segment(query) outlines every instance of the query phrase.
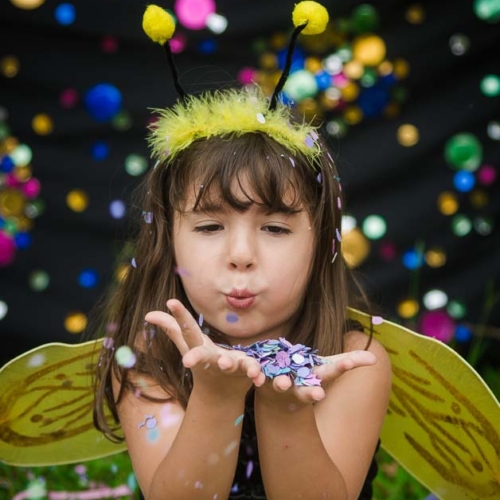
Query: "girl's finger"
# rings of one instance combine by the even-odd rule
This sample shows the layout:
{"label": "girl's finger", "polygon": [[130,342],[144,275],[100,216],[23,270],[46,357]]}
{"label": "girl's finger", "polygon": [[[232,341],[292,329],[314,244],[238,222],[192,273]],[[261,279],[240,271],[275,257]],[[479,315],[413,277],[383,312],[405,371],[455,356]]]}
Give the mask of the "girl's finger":
{"label": "girl's finger", "polygon": [[293,383],[289,376],[285,375],[279,375],[273,379],[273,388],[278,392],[285,392],[292,387]]}
{"label": "girl's finger", "polygon": [[304,403],[319,402],[325,398],[326,394],[323,388],[319,386],[303,387],[305,386],[294,386],[294,394],[300,401]]}
{"label": "girl's finger", "polygon": [[199,346],[189,350],[184,356],[182,360],[185,367],[190,368],[200,364],[205,364],[211,362],[213,357],[213,353],[205,346]]}
{"label": "girl's finger", "polygon": [[376,363],[376,356],[372,353],[368,351],[353,351],[347,353],[326,357],[324,358],[325,364],[315,367],[314,372],[317,376],[323,380],[331,380],[354,368],[372,365]]}
{"label": "girl's finger", "polygon": [[177,321],[170,315],[161,311],[153,311],[146,314],[145,319],[148,323],[156,325],[162,329],[174,343],[178,349],[181,355],[183,355],[190,349],[184,339]]}
{"label": "girl's finger", "polygon": [[179,300],[171,299],[167,302],[167,306],[178,323],[185,341],[189,349],[196,347],[203,344],[203,334],[201,331],[197,322]]}

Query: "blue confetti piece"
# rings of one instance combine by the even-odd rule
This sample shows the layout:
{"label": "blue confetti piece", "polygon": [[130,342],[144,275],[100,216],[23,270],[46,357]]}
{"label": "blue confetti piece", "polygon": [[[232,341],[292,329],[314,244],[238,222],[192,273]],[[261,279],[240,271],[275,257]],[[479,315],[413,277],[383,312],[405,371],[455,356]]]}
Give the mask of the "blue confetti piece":
{"label": "blue confetti piece", "polygon": [[235,323],[239,321],[239,317],[236,314],[232,313],[228,313],[226,317],[226,320],[230,323]]}

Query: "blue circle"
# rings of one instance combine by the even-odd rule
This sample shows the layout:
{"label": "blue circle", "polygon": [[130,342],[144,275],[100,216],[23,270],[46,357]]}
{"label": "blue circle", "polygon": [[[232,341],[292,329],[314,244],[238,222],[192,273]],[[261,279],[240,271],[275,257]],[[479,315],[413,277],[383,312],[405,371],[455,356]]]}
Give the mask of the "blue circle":
{"label": "blue circle", "polygon": [[[305,60],[306,56],[304,52],[300,47],[296,47],[293,54],[291,66],[290,70],[290,74],[296,71],[303,70],[305,65]],[[283,70],[285,66],[287,57],[288,47],[277,52],[278,64],[280,69]]]}
{"label": "blue circle", "polygon": [[402,259],[403,264],[406,268],[410,270],[414,270],[422,266],[423,260],[422,254],[413,249],[407,251],[403,254]]}
{"label": "blue circle", "polygon": [[60,3],[55,10],[55,17],[59,24],[67,26],[71,24],[75,21],[76,17],[76,10],[73,4],[67,3]]}
{"label": "blue circle", "polygon": [[316,74],[315,73],[315,77],[317,84],[319,90],[325,90],[331,87],[331,75],[324,71]]}
{"label": "blue circle", "polygon": [[91,150],[92,156],[97,161],[106,159],[108,157],[109,153],[109,146],[104,142],[96,142],[91,146]]}
{"label": "blue circle", "polygon": [[464,170],[459,170],[454,176],[453,183],[458,192],[468,192],[472,190],[475,184],[475,178],[472,172]]}
{"label": "blue circle", "polygon": [[115,117],[120,112],[122,104],[122,95],[118,88],[113,85],[105,83],[98,84],[88,90],[85,96],[84,101],[87,112],[97,121],[100,122],[108,121]]}
{"label": "blue circle", "polygon": [[472,336],[472,333],[470,329],[463,325],[458,324],[455,330],[455,337],[456,341],[462,343],[462,342],[466,342],[470,340]]}
{"label": "blue circle", "polygon": [[32,238],[30,234],[25,232],[18,232],[14,237],[15,244],[18,249],[25,249],[31,246],[32,240]]}
{"label": "blue circle", "polygon": [[216,52],[217,48],[217,42],[213,39],[207,39],[200,41],[198,45],[198,50],[203,54],[213,54]]}
{"label": "blue circle", "polygon": [[6,155],[1,159],[0,164],[0,171],[5,173],[9,173],[10,172],[14,169],[15,165],[11,157]]}
{"label": "blue circle", "polygon": [[390,100],[390,96],[388,91],[384,86],[377,84],[371,87],[363,88],[358,98],[357,103],[363,112],[363,115],[368,118],[380,116]]}
{"label": "blue circle", "polygon": [[93,269],[85,269],[79,274],[78,279],[79,285],[85,288],[93,288],[98,284],[99,278],[97,272]]}

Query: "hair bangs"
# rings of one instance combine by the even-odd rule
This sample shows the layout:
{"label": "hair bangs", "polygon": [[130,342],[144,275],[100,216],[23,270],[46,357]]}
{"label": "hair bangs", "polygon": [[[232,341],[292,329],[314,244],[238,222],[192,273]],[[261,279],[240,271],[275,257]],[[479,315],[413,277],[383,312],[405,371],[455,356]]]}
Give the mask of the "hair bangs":
{"label": "hair bangs", "polygon": [[311,212],[316,198],[316,186],[311,188],[311,174],[311,165],[304,165],[302,159],[292,158],[287,150],[260,132],[239,137],[221,138],[213,138],[198,142],[178,159],[183,165],[177,165],[176,171],[178,179],[176,193],[169,201],[174,209],[182,211],[189,208],[181,204],[188,198],[195,203],[189,209],[209,211],[226,207],[243,212],[253,205],[257,205],[266,209],[269,213],[278,212],[293,213],[304,208]]}

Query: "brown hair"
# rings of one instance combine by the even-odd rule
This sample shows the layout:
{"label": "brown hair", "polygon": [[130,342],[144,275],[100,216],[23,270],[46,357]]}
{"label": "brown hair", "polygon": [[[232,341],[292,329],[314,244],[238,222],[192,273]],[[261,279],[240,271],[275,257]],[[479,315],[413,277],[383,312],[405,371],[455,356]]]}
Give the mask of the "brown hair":
{"label": "brown hair", "polygon": [[[293,155],[267,135],[256,132],[238,136],[215,137],[198,141],[173,158],[167,158],[148,173],[140,190],[140,209],[147,214],[152,213],[152,223],[142,221],[134,246],[136,267],[130,267],[125,277],[108,299],[105,322],[112,327],[113,348],[103,348],[97,373],[94,418],[96,426],[112,439],[121,439],[105,417],[106,404],[118,423],[116,404],[125,390],[137,389],[127,370],[114,361],[114,351],[121,346],[128,346],[136,353],[137,361],[134,370],[152,377],[185,407],[192,387],[189,370],[184,367],[178,350],[165,333],[143,322],[146,313],[153,310],[164,310],[167,299],[176,298],[183,302],[194,315],[176,271],[172,237],[172,226],[175,210],[182,211],[188,190],[195,189],[197,206],[201,208],[212,203],[224,203],[242,212],[252,203],[263,205],[271,211],[281,208],[305,207],[310,216],[315,236],[315,249],[307,288],[288,340],[293,343],[301,343],[316,349],[323,355],[337,354],[343,351],[343,335],[346,329],[348,303],[352,305],[350,291],[358,288],[341,255],[341,243],[337,240],[341,230],[341,188],[334,163],[323,144],[321,153],[313,164],[300,154]],[[245,193],[249,202],[235,197],[233,190],[235,182],[241,181],[243,174],[251,187],[253,193]],[[111,386],[113,372],[122,385],[116,403]],[[214,338],[221,340],[221,332],[210,331]],[[332,241],[338,256],[333,260]]]}

